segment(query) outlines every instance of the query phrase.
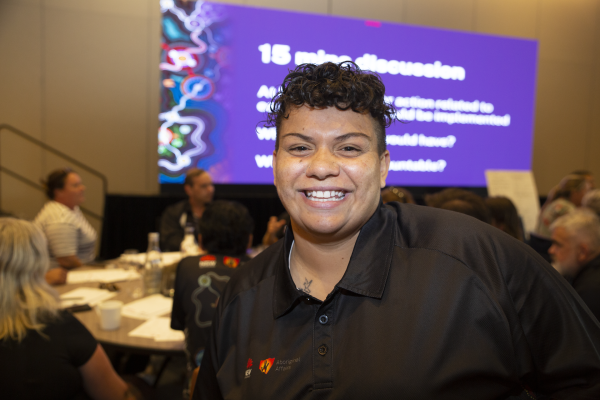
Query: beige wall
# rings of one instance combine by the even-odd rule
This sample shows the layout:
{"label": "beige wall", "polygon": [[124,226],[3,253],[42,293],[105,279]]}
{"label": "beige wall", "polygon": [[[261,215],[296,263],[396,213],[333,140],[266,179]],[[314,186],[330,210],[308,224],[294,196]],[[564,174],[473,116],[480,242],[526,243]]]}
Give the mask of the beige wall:
{"label": "beige wall", "polygon": [[[0,123],[8,123],[88,164],[108,176],[110,193],[148,194],[157,193],[156,136],[159,93],[160,12],[157,0],[1,0],[0,5]],[[540,193],[544,194],[564,175],[573,169],[588,168],[600,177],[600,60],[600,0],[248,0],[228,2],[234,3],[389,21],[535,39],[540,40],[533,167]],[[36,149],[19,149],[2,134],[0,154],[4,166],[8,163],[35,181],[61,163]],[[43,200],[36,192],[1,173],[2,207],[25,217],[33,217]],[[92,177],[83,176],[89,186],[99,186]],[[102,208],[98,202],[89,208]]]}

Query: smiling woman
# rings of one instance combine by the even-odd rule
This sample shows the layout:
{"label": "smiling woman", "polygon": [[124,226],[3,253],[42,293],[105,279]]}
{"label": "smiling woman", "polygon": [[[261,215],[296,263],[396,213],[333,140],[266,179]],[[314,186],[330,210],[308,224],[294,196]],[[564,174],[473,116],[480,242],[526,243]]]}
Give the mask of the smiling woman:
{"label": "smiling woman", "polygon": [[[455,212],[394,202],[381,205],[380,188],[384,186],[390,162],[383,138],[386,125],[392,120],[378,75],[362,72],[352,64],[303,65],[288,74],[273,107],[270,121],[276,125],[279,142],[273,154],[274,181],[280,198],[292,220],[283,237],[233,275],[218,303],[210,343],[205,352],[194,394],[199,399],[254,398],[308,399],[316,397],[338,399],[391,398],[449,399],[534,398],[525,387],[553,398],[600,398],[600,359],[597,348],[600,332],[596,320],[564,285],[564,280],[526,246],[488,224]],[[269,360],[299,359],[290,370],[260,368]],[[259,371],[252,372],[253,358],[261,361]],[[563,343],[578,343],[566,352]],[[269,385],[261,384],[268,372]]]}
{"label": "smiling woman", "polygon": [[370,115],[350,111],[341,111],[334,107],[319,109],[303,106],[292,109],[287,119],[283,121],[280,130],[280,148],[274,154],[273,166],[276,186],[283,204],[290,214],[294,231],[303,231],[303,237],[311,237],[310,242],[339,242],[354,236],[375,210],[379,201],[379,190],[385,183],[389,161],[388,151],[378,155],[374,122]]}
{"label": "smiling woman", "polygon": [[380,189],[384,187],[390,161],[385,142],[385,128],[391,124],[394,115],[391,106],[384,101],[385,88],[377,76],[363,72],[352,63],[300,66],[285,79],[282,89],[273,102],[269,122],[277,127],[277,140],[273,158],[274,179],[280,199],[290,215],[295,238],[295,246],[291,256],[290,272],[297,287],[303,287],[304,282],[313,282],[309,292],[317,298],[324,299],[342,277],[347,267],[359,231],[377,209],[380,199]]}
{"label": "smiling woman", "polygon": [[[79,207],[84,201],[85,188],[79,175],[70,169],[66,168],[50,172],[45,182],[47,196],[50,200],[45,205],[36,217],[34,221],[42,230],[46,236],[53,266],[70,269],[81,265],[94,259],[95,244],[97,236],[96,232],[83,215]],[[61,269],[54,269],[48,272],[47,279],[52,284],[64,283],[65,275],[60,273]]]}

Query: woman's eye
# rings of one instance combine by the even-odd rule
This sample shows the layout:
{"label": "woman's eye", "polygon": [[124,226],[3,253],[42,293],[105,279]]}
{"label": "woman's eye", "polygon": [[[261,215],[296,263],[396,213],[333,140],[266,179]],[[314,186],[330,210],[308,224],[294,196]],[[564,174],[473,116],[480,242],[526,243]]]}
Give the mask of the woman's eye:
{"label": "woman's eye", "polygon": [[292,151],[305,151],[309,149],[305,146],[295,146],[297,147],[293,147],[289,150]]}

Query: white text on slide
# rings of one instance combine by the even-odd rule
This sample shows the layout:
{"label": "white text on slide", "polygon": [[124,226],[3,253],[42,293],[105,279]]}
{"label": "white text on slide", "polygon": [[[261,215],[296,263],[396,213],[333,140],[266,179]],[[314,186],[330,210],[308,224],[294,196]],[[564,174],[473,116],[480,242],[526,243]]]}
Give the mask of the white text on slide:
{"label": "white text on slide", "polygon": [[276,140],[276,128],[274,127],[257,127],[256,132],[257,135],[259,140]]}
{"label": "white text on slide", "polygon": [[259,101],[256,106],[257,111],[263,113],[268,111],[270,107],[270,102],[263,101]]}
{"label": "white text on slide", "polygon": [[259,89],[257,94],[257,98],[263,98],[272,99],[277,94],[278,90],[279,89],[273,86],[269,87],[266,85],[262,85]]}
{"label": "white text on slide", "polygon": [[[377,55],[365,53],[354,60],[361,69],[373,71],[382,74],[387,74],[431,78],[448,80],[449,79],[463,81],[466,77],[466,70],[460,66],[453,66],[445,65],[438,61],[431,63],[389,60],[378,58]],[[280,65],[286,65],[292,61],[291,49],[290,45],[265,43],[257,47],[261,56],[262,63],[267,64],[272,63]],[[332,62],[337,63],[345,61],[352,61],[352,57],[345,55],[328,54],[325,50],[320,49],[316,52],[296,51],[294,54],[294,63],[298,65],[306,63],[321,64],[325,62]]]}
{"label": "white text on slide", "polygon": [[471,101],[448,99],[438,99],[422,98],[419,96],[403,97],[385,96],[385,101],[389,103],[393,103],[396,108],[409,108],[432,109],[447,111],[470,112],[475,113],[480,112],[488,114],[492,113],[494,110],[494,105],[486,102],[477,100]]}
{"label": "white text on slide", "polygon": [[391,161],[389,169],[391,171],[399,171],[422,172],[443,172],[448,163],[444,160],[433,161],[429,159],[426,160],[420,159],[418,161],[414,161],[409,159],[410,160]]}
{"label": "white text on slide", "polygon": [[400,74],[404,76],[410,76],[441,79],[463,80],[466,78],[466,72],[464,68],[460,66],[455,66],[443,65],[439,60],[432,63],[411,62],[380,59],[375,55],[365,54],[361,57],[358,57],[355,61],[358,66],[362,69],[376,72],[380,74],[384,74],[388,73],[394,75]]}
{"label": "white text on slide", "polygon": [[450,125],[455,124],[485,125],[496,126],[502,126],[506,127],[510,125],[511,121],[511,116],[508,114],[501,116],[490,114],[486,115],[456,112],[452,113],[448,113],[439,111],[434,112],[411,108],[399,108],[396,113],[397,118],[402,121],[411,121],[430,122],[445,123]]}
{"label": "white text on slide", "polygon": [[[447,164],[445,160],[440,160],[436,161],[419,159],[418,161],[409,160],[391,161],[389,170],[394,171],[428,172],[443,172]],[[255,155],[255,159],[256,163],[259,168],[272,168],[273,155]]]}
{"label": "white text on slide", "polygon": [[259,168],[272,168],[272,163],[273,155],[255,155],[255,159],[256,163]]}
{"label": "white text on slide", "polygon": [[434,137],[421,134],[410,134],[406,133],[403,135],[386,135],[386,142],[388,145],[403,146],[437,147],[448,148],[452,148],[456,142],[456,137],[452,135],[445,137]]}

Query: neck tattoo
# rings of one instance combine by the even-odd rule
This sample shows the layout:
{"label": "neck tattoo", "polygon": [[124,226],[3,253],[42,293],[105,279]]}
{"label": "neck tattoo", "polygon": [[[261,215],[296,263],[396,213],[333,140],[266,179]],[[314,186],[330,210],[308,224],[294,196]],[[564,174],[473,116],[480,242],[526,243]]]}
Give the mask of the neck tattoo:
{"label": "neck tattoo", "polygon": [[309,294],[311,293],[310,288],[309,290],[311,283],[312,285],[313,280],[308,281],[308,280],[305,276],[305,280],[303,284],[304,287],[298,289],[307,294]]}
{"label": "neck tattoo", "polygon": [[[303,288],[297,287],[297,289],[307,294],[311,294],[310,285],[312,284],[313,280],[308,280],[305,276],[305,280],[303,284]],[[295,242],[293,241],[291,246],[289,255],[288,260],[288,265],[291,273],[291,257]]]}

